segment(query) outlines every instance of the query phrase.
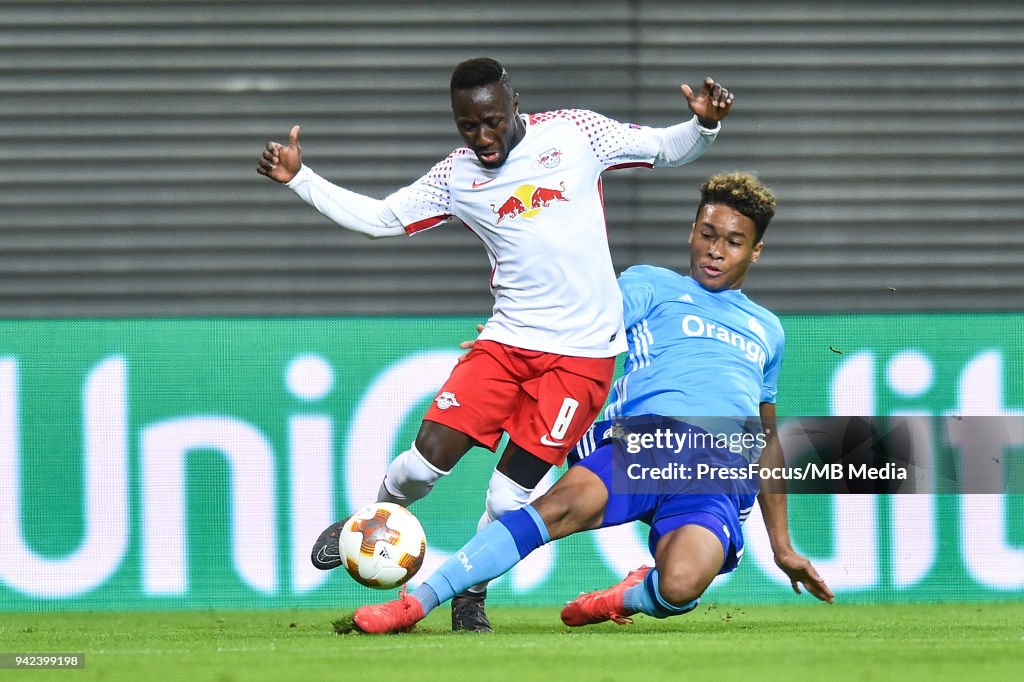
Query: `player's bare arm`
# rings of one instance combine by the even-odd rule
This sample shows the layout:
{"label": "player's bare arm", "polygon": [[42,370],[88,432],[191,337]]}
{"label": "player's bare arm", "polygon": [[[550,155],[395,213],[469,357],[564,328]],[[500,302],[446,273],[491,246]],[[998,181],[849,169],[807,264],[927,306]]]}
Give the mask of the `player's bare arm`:
{"label": "player's bare arm", "polygon": [[734,94],[710,77],[706,77],[699,92],[695,93],[688,84],[682,84],[680,88],[687,101],[690,110],[698,117],[698,121],[702,126],[712,128],[728,114],[734,101]]}
{"label": "player's bare arm", "polygon": [[258,173],[283,184],[293,179],[302,166],[301,149],[298,142],[300,126],[296,125],[291,128],[289,136],[289,144],[285,146],[273,141],[268,142],[260,157],[257,169]]}
{"label": "player's bare arm", "polygon": [[[788,512],[784,478],[768,477],[762,480],[758,500],[776,564],[790,579],[793,590],[799,594],[801,585],[816,598],[833,604],[834,594],[808,559],[796,552],[792,545],[788,527]],[[770,403],[761,403],[760,410],[762,428],[767,436],[767,441],[760,458],[760,466],[768,468],[781,467],[784,463],[782,448],[777,434],[775,405]]]}

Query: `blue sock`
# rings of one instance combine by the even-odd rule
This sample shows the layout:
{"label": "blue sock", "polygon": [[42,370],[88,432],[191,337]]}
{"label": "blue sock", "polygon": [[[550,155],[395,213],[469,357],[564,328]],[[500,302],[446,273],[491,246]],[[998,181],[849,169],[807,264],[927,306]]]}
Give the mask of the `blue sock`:
{"label": "blue sock", "polygon": [[545,524],[532,506],[527,505],[517,510],[506,513],[495,522],[488,524],[437,570],[419,587],[410,594],[423,605],[425,615],[435,607],[472,586],[504,574],[532,551],[550,540]]}
{"label": "blue sock", "polygon": [[699,598],[682,605],[671,604],[662,597],[659,590],[659,575],[657,569],[652,569],[642,582],[627,589],[623,595],[623,602],[626,609],[634,613],[643,613],[659,619],[686,613],[696,608],[700,602]]}

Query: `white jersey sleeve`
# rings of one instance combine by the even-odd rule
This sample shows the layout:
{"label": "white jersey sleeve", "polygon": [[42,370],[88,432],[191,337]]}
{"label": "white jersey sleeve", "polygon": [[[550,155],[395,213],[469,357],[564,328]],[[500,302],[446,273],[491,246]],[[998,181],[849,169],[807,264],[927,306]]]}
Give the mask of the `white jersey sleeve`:
{"label": "white jersey sleeve", "polygon": [[607,170],[641,166],[676,166],[686,164],[700,157],[716,138],[721,126],[711,130],[698,125],[696,115],[688,121],[666,128],[657,128],[618,121],[589,110],[560,110],[535,116],[535,120],[542,121],[547,117],[563,117],[573,122],[587,138],[597,161]]}
{"label": "white jersey sleeve", "polygon": [[401,223],[384,202],[353,192],[329,182],[303,165],[287,186],[306,202],[315,208],[322,214],[344,228],[363,234],[371,238],[398,236],[404,233]]}
{"label": "white jersey sleeve", "polygon": [[636,166],[651,166],[656,158],[660,145],[660,139],[653,128],[617,121],[590,110],[570,109],[531,115],[531,120],[536,123],[541,123],[551,118],[562,118],[571,121],[587,139],[596,160],[606,170]]}
{"label": "white jersey sleeve", "polygon": [[659,149],[654,165],[660,167],[667,166],[672,167],[686,164],[700,157],[715,140],[721,128],[721,123],[713,129],[705,128],[699,124],[695,115],[691,120],[668,128],[654,129],[659,139]]}
{"label": "white jersey sleeve", "polygon": [[446,158],[432,167],[427,173],[410,185],[400,189],[385,198],[384,202],[403,224],[407,233],[411,234],[439,225],[453,216],[451,182],[454,159],[469,153],[468,148],[461,148],[454,151]]}

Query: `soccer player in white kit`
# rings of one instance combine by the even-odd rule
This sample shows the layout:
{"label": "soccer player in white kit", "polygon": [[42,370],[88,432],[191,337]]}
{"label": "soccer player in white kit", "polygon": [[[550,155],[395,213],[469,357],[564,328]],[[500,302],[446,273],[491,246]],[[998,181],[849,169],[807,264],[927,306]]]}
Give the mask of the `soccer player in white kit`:
{"label": "soccer player in white kit", "polygon": [[[425,496],[475,444],[495,451],[503,433],[510,437],[489,482],[481,528],[505,513],[522,507],[550,467],[559,465],[597,416],[609,391],[616,355],[626,349],[620,295],[608,246],[600,180],[603,171],[627,167],[677,166],[698,159],[713,141],[734,100],[731,93],[708,77],[696,94],[688,85],[680,86],[694,117],[667,129],[618,122],[588,110],[561,110],[524,116],[503,66],[485,57],[459,63],[451,77],[452,116],[465,143],[418,180],[379,201],[331,184],[302,163],[298,125],[292,128],[288,145],[269,142],[259,160],[257,172],[290,187],[297,195],[342,227],[376,238],[415,234],[457,217],[482,240],[492,267],[490,286],[496,304],[473,350],[455,367],[426,414],[413,445],[390,463],[377,499],[407,506]],[[483,606],[486,591],[480,586],[453,599],[452,626],[455,630],[490,631]],[[312,562],[324,570],[342,565],[336,539],[343,521],[326,528],[313,547]]]}

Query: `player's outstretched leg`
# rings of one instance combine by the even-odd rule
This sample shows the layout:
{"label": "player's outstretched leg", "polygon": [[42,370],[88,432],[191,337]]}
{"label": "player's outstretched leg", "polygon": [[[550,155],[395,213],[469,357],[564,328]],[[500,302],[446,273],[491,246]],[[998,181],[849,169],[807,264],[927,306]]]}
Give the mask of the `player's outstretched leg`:
{"label": "player's outstretched leg", "polygon": [[490,580],[506,572],[532,551],[550,540],[543,520],[532,507],[528,506],[505,515],[479,532],[410,594],[402,592],[399,599],[381,605],[365,606],[357,609],[352,619],[355,627],[363,632],[378,634],[408,631],[435,608],[473,585]]}
{"label": "player's outstretched leg", "polygon": [[[428,494],[437,480],[448,473],[430,464],[413,443],[410,449],[398,455],[390,464],[376,501],[394,503],[406,507]],[[321,570],[331,570],[341,566],[343,562],[339,546],[339,535],[348,519],[343,519],[328,526],[320,535],[311,549],[311,561],[315,567]]]}
{"label": "player's outstretched leg", "polygon": [[624,603],[624,595],[628,589],[643,582],[653,567],[642,566],[632,571],[621,581],[610,588],[581,595],[567,604],[561,612],[561,619],[566,626],[575,627],[599,623],[611,620],[619,624],[632,623],[631,615],[635,614],[638,610],[628,608]]}

